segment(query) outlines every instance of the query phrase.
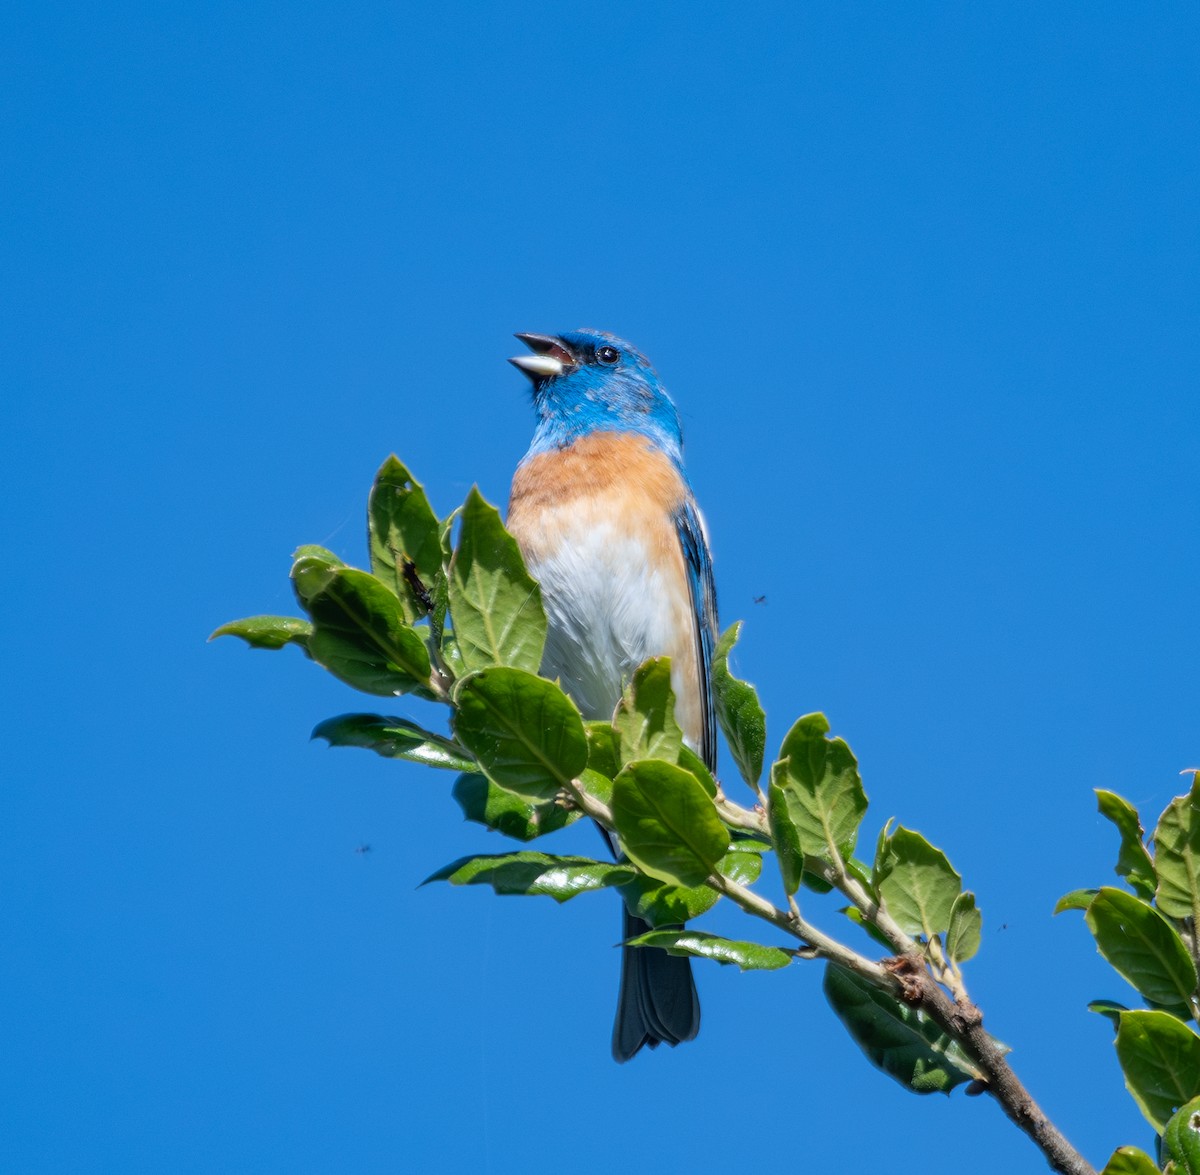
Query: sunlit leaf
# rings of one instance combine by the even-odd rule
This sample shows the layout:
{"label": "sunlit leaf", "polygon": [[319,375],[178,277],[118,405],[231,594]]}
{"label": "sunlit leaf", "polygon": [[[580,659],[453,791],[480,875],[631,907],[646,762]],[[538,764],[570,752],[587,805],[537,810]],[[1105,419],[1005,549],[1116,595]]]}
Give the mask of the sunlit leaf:
{"label": "sunlit leaf", "polygon": [[791,823],[794,827],[803,853],[831,861],[837,856],[851,856],[867,803],[854,757],[844,740],[826,738],[830,726],[823,714],[811,714],[797,720],[784,739],[779,758],[772,767],[771,783],[781,789]]}
{"label": "sunlit leaf", "polygon": [[714,652],[712,664],[712,684],[717,717],[739,770],[746,782],[752,787],[756,785],[762,773],[766,733],[765,715],[756,691],[752,685],[733,676],[729,669],[728,660],[742,627],[740,620],[730,627],[721,637]]}
{"label": "sunlit leaf", "polygon": [[1115,872],[1125,878],[1138,895],[1148,900],[1153,898],[1157,886],[1154,863],[1144,844],[1144,833],[1137,810],[1127,801],[1115,793],[1101,789],[1096,789],[1099,812],[1114,824],[1120,835],[1120,847]]}
{"label": "sunlit leaf", "polygon": [[[372,572],[392,589],[401,601],[406,618],[411,623],[429,614],[436,580],[442,568],[442,552],[439,535],[439,523],[421,486],[398,458],[393,455],[388,457],[377,473],[368,501],[368,535]],[[417,588],[423,588],[427,598],[423,600]]]}
{"label": "sunlit leaf", "polygon": [[273,650],[279,649],[290,643],[295,644],[305,651],[313,629],[310,622],[301,618],[270,615],[258,615],[228,622],[217,628],[210,636],[210,640],[223,636],[237,636],[253,648]]}
{"label": "sunlit leaf", "polygon": [[384,695],[403,693],[429,685],[430,660],[422,638],[406,624],[398,598],[372,575],[359,570],[329,564],[311,555],[298,559],[293,568],[293,581],[313,622],[314,630],[307,642],[311,657],[349,684],[367,692]]}
{"label": "sunlit leaf", "polygon": [[889,913],[906,933],[928,937],[948,931],[952,909],[961,891],[961,876],[953,869],[945,855],[916,832],[900,826],[889,837],[876,875],[879,891]]}
{"label": "sunlit leaf", "polygon": [[977,907],[974,894],[968,891],[960,893],[954,901],[951,911],[949,926],[946,935],[946,954],[955,964],[967,961],[977,953],[981,944],[982,916]]}
{"label": "sunlit leaf", "polygon": [[517,668],[495,667],[471,674],[460,682],[456,694],[455,734],[476,757],[485,774],[497,784],[532,802],[553,799],[556,793],[587,767],[588,748],[585,730],[577,709],[557,685]]}
{"label": "sunlit leaf", "polygon": [[1085,919],[1104,958],[1150,1002],[1172,1006],[1188,1004],[1197,986],[1196,968],[1187,949],[1175,928],[1153,907],[1143,900],[1115,887],[1103,887],[1087,907]]}
{"label": "sunlit leaf", "polygon": [[642,871],[661,880],[684,886],[699,885],[711,874],[730,847],[730,834],[718,816],[713,800],[690,772],[667,762],[648,760],[631,764],[621,771],[614,782],[612,802],[613,820],[625,852]]}
{"label": "sunlit leaf", "polygon": [[677,762],[682,744],[682,733],[674,716],[675,700],[671,689],[670,660],[666,657],[657,657],[647,661],[637,668],[616,709],[612,724],[618,735],[620,760],[623,764],[642,759],[661,759],[671,763]]}
{"label": "sunlit leaf", "polygon": [[1163,1159],[1175,1163],[1175,1175],[1200,1175],[1200,1096],[1190,1100],[1173,1115],[1167,1124],[1162,1139]]}
{"label": "sunlit leaf", "polygon": [[485,826],[517,840],[528,841],[562,828],[581,816],[577,810],[566,808],[552,801],[532,803],[497,785],[483,775],[474,772],[460,775],[451,792],[467,819]]}
{"label": "sunlit leaf", "polygon": [[1055,905],[1053,911],[1055,915],[1068,910],[1086,910],[1095,896],[1099,892],[1099,888],[1086,888],[1072,891],[1062,896]]}
{"label": "sunlit leaf", "polygon": [[436,871],[421,884],[442,880],[458,885],[487,884],[498,894],[548,896],[561,903],[580,894],[612,886],[629,877],[632,872],[629,866],[603,862],[584,857],[558,856],[528,850],[513,853],[462,858]]}
{"label": "sunlit leaf", "polygon": [[1121,1013],[1116,1040],[1116,1049],[1128,1089],[1143,1114],[1157,1132],[1161,1133],[1173,1114],[1200,1091],[1200,1036],[1169,1012],[1139,1009]]}
{"label": "sunlit leaf", "polygon": [[1160,1175],[1159,1167],[1146,1153],[1135,1147],[1123,1146],[1114,1151],[1108,1162],[1099,1175]]}
{"label": "sunlit leaf", "polygon": [[1158,908],[1169,917],[1180,918],[1192,917],[1200,908],[1200,773],[1197,773],[1188,794],[1173,799],[1160,818],[1154,834],[1155,851],[1154,860],[1158,879],[1156,901]]}
{"label": "sunlit leaf", "polygon": [[669,954],[711,959],[722,964],[735,964],[742,970],[774,970],[788,965],[793,957],[790,952],[778,948],[750,942],[726,939],[709,932],[686,930],[654,930],[628,940],[628,945],[643,947],[654,947],[666,950]]}
{"label": "sunlit leaf", "polygon": [[469,671],[502,664],[537,674],[541,663],[547,628],[539,587],[527,571],[515,540],[505,529],[498,512],[473,487],[462,509],[458,543],[453,556],[449,584],[450,613],[464,668]]}
{"label": "sunlit leaf", "polygon": [[324,738],[332,746],[351,746],[369,749],[384,757],[410,760],[429,766],[458,771],[474,771],[476,763],[451,741],[403,718],[373,714],[346,714],[323,721],[313,730],[312,738]]}

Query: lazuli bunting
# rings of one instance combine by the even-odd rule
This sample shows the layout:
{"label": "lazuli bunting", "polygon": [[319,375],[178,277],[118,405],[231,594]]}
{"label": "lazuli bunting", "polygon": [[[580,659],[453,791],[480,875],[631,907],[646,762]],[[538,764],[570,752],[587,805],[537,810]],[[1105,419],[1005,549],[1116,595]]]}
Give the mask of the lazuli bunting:
{"label": "lazuli bunting", "polygon": [[[649,362],[631,345],[602,331],[582,330],[559,335],[517,334],[533,353],[510,360],[532,380],[537,425],[531,446],[514,475],[507,523],[541,589],[549,626],[541,673],[559,680],[587,719],[609,719],[634,670],[649,657],[669,655],[677,718],[687,743],[715,770],[716,726],[711,684],[711,660],[718,629],[713,571],[703,523],[683,467],[681,426],[677,410]],[[643,1046],[694,1039],[699,1027],[699,1004],[689,960],[655,949],[625,947],[612,1047],[616,1060],[627,1061]],[[625,911],[624,938],[646,932],[648,925]]]}

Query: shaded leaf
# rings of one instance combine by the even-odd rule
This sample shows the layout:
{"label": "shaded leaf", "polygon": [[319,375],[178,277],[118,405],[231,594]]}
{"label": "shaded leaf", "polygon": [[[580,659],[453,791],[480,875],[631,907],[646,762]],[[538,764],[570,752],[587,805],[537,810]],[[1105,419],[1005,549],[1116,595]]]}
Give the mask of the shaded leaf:
{"label": "shaded leaf", "polygon": [[434,767],[458,771],[474,771],[477,764],[451,741],[403,718],[364,713],[342,715],[325,720],[313,730],[312,737],[326,739],[331,746],[354,746],[371,750],[384,757],[410,760]]}
{"label": "shaded leaf", "polygon": [[880,894],[890,914],[906,933],[928,938],[948,930],[953,906],[961,891],[961,876],[953,869],[945,855],[916,832],[900,826],[888,839],[876,877]]}
{"label": "shaded leaf", "polygon": [[293,581],[315,626],[307,644],[312,657],[345,682],[366,692],[389,695],[407,692],[429,685],[430,658],[421,637],[407,625],[397,597],[369,573],[326,563],[307,555],[293,566]]}
{"label": "shaded leaf", "polygon": [[1144,844],[1144,833],[1137,810],[1127,801],[1115,793],[1101,789],[1096,789],[1099,812],[1114,824],[1120,835],[1120,847],[1115,872],[1121,877],[1125,878],[1138,895],[1148,900],[1153,898],[1156,887],[1156,880],[1154,863]]}
{"label": "shaded leaf", "polygon": [[654,930],[628,940],[628,945],[663,949],[672,955],[708,958],[722,964],[735,964],[742,970],[776,970],[792,962],[793,954],[780,948],[743,941],[726,939],[708,932],[685,930]]}
{"label": "shaded leaf", "polygon": [[754,686],[733,676],[728,667],[729,656],[740,634],[742,622],[738,621],[722,635],[715,649],[712,664],[712,683],[717,718],[739,770],[746,782],[752,787],[757,784],[762,773],[766,733],[765,715]]}
{"label": "shaded leaf", "polygon": [[1128,1089],[1143,1114],[1157,1132],[1161,1134],[1172,1114],[1200,1092],[1200,1037],[1180,1020],[1166,1012],[1138,1010],[1121,1013],[1116,1039],[1116,1049]]}
{"label": "shaded leaf", "polygon": [[1156,900],[1159,909],[1169,917],[1180,918],[1192,917],[1200,908],[1200,775],[1198,773],[1188,794],[1173,799],[1160,818],[1154,834],[1155,851],[1154,858],[1158,878]]}
{"label": "shaded leaf", "polygon": [[869,1060],[898,1082],[917,1093],[948,1092],[958,1084],[983,1076],[957,1044],[922,1013],[835,964],[827,964],[823,988],[830,1005]]}
{"label": "shaded leaf", "polygon": [[457,737],[477,758],[485,774],[495,783],[530,801],[548,800],[587,767],[588,747],[583,724],[577,709],[557,685],[517,668],[498,667],[477,671],[460,681],[456,692],[454,726]]}
{"label": "shaded leaf", "polygon": [[1055,915],[1068,910],[1086,910],[1095,896],[1100,891],[1096,888],[1086,888],[1072,891],[1062,896],[1055,905],[1053,911]]}
{"label": "shaded leaf", "polygon": [[547,629],[540,588],[528,573],[515,540],[506,531],[497,511],[473,487],[462,509],[459,537],[450,567],[449,606],[458,648],[465,669],[470,671],[501,664],[536,673],[540,667]]}
{"label": "shaded leaf", "polygon": [[576,810],[566,808],[552,801],[534,804],[500,787],[481,774],[468,773],[459,776],[452,790],[452,795],[462,810],[466,819],[485,826],[517,840],[528,841],[557,830],[574,821],[581,814]]}
{"label": "shaded leaf", "polygon": [[617,733],[620,759],[622,764],[645,759],[661,759],[671,763],[677,763],[682,745],[682,734],[674,716],[675,699],[671,687],[669,657],[657,657],[648,660],[638,667],[617,706],[612,725]]}
{"label": "shaded leaf", "polygon": [[[390,455],[378,471],[368,500],[368,537],[372,572],[399,596],[407,620],[410,624],[431,612],[414,589],[413,574],[432,597],[442,565],[439,524],[422,487],[395,455]],[[412,564],[412,570],[406,573],[405,562]]]}
{"label": "shaded leaf", "polygon": [[771,782],[768,789],[768,820],[776,850],[783,884],[787,895],[795,894],[804,875],[804,852],[796,826],[791,817],[785,788],[779,782]]}
{"label": "shaded leaf", "polygon": [[788,813],[803,852],[829,861],[852,854],[859,826],[868,805],[853,754],[843,740],[826,738],[830,726],[823,714],[811,714],[797,720],[785,738],[778,761],[772,767],[771,782],[782,789]]}
{"label": "shaded leaf", "polygon": [[946,933],[946,952],[951,961],[957,964],[967,961],[978,952],[981,942],[982,918],[976,904],[975,895],[969,891],[960,893],[954,901],[951,911],[949,927]]}
{"label": "shaded leaf", "polygon": [[301,618],[269,615],[258,615],[228,622],[214,630],[208,640],[224,636],[237,636],[253,648],[273,650],[279,649],[290,643],[298,645],[302,650],[307,651],[307,641],[313,630],[310,622]]}
{"label": "shaded leaf", "polygon": [[1196,970],[1186,947],[1174,927],[1154,908],[1145,901],[1114,887],[1103,887],[1090,903],[1084,917],[1102,956],[1149,1001],[1169,1006],[1188,1005],[1197,985]]}
{"label": "shaded leaf", "polygon": [[625,766],[614,782],[612,801],[613,820],[625,853],[644,872],[659,879],[683,886],[699,885],[711,874],[730,847],[730,834],[721,821],[711,798],[691,773],[675,765],[657,760],[646,760]]}
{"label": "shaded leaf", "polygon": [[498,894],[549,896],[562,903],[579,894],[613,886],[633,873],[629,866],[603,862],[584,857],[558,856],[527,850],[514,853],[461,858],[438,870],[421,884],[444,880],[456,885],[487,884]]}

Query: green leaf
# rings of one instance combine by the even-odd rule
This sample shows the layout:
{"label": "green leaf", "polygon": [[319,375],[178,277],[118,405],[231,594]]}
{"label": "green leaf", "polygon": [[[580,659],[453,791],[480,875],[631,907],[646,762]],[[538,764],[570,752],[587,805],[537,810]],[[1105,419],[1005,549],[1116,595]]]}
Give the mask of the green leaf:
{"label": "green leaf", "polygon": [[707,885],[681,886],[663,882],[631,870],[635,875],[619,887],[629,912],[642,919],[652,927],[677,926],[702,915],[716,904],[720,895]]}
{"label": "green leaf", "polygon": [[1086,910],[1099,890],[1095,888],[1087,888],[1072,891],[1062,896],[1056,904],[1053,910],[1054,915],[1070,910]]}
{"label": "green leaf", "polygon": [[589,767],[578,776],[576,781],[581,789],[607,806],[611,806],[611,801],[613,782],[611,778]]}
{"label": "green leaf", "polygon": [[778,948],[745,941],[731,940],[706,932],[683,930],[654,930],[628,940],[627,945],[665,949],[670,955],[710,958],[724,965],[735,964],[743,971],[754,970],[774,970],[788,965],[794,956],[789,952]]}
{"label": "green leaf", "polygon": [[450,740],[426,730],[414,723],[399,717],[363,713],[342,715],[323,721],[313,730],[312,737],[326,739],[331,746],[351,746],[369,749],[386,758],[404,759],[435,767],[458,771],[474,771],[477,764]]}
{"label": "green leaf", "polygon": [[[675,926],[700,916],[717,903],[720,894],[706,885],[682,886],[665,883],[640,873],[619,888],[631,913],[647,922],[652,927]],[[718,871],[742,885],[752,885],[761,874],[763,844],[749,840],[736,840],[718,864]]]}
{"label": "green leaf", "polygon": [[953,869],[945,855],[916,832],[900,826],[888,839],[880,867],[876,873],[880,895],[889,913],[906,933],[928,937],[948,931],[953,906],[961,891],[961,876]]}
{"label": "green leaf", "polygon": [[1116,1149],[1099,1175],[1160,1175],[1159,1168],[1150,1157],[1137,1147],[1125,1146]]}
{"label": "green leaf", "polygon": [[1160,818],[1154,834],[1155,852],[1154,859],[1158,877],[1156,897],[1158,908],[1167,916],[1177,918],[1193,917],[1200,909],[1200,773],[1198,773],[1188,794],[1173,799]]}
{"label": "green leaf", "polygon": [[712,664],[712,684],[717,718],[741,774],[750,787],[756,786],[762,773],[766,733],[765,715],[754,686],[731,675],[728,664],[729,656],[740,634],[742,622],[738,621],[721,636],[714,653]]}
{"label": "green leaf", "polygon": [[1115,825],[1120,835],[1120,847],[1115,872],[1126,880],[1139,896],[1149,900],[1153,898],[1156,887],[1156,880],[1154,863],[1144,844],[1144,833],[1137,810],[1127,801],[1115,793],[1101,789],[1096,789],[1099,812]]}
{"label": "green leaf", "polygon": [[853,973],[834,964],[828,964],[825,971],[824,991],[832,1008],[869,1060],[892,1078],[917,1093],[948,1092],[959,1084],[983,1076],[957,1044],[922,1013],[902,1003],[890,994],[873,986]]}
{"label": "green leaf", "polygon": [[1148,903],[1116,887],[1103,887],[1090,904],[1084,917],[1102,956],[1149,1001],[1163,1005],[1188,1005],[1197,986],[1196,970],[1186,947],[1174,927]]}
{"label": "green leaf", "polygon": [[293,580],[315,625],[307,644],[312,657],[345,682],[366,692],[384,695],[399,694],[427,686],[430,673],[429,655],[420,636],[406,625],[397,597],[374,577],[364,571],[322,563],[313,557],[304,557],[293,566]]}
{"label": "green leaf", "polygon": [[647,760],[630,764],[621,771],[614,782],[612,801],[613,820],[625,853],[645,874],[682,886],[700,885],[713,872],[730,846],[730,834],[718,815],[712,799],[693,775],[679,766],[658,760]]}
{"label": "green leaf", "polygon": [[851,855],[867,804],[854,756],[843,740],[826,738],[830,726],[823,714],[811,714],[797,720],[784,739],[779,760],[772,766],[771,783],[781,788],[791,822],[794,826],[803,853],[830,861]]}
{"label": "green leaf", "polygon": [[967,961],[978,952],[981,942],[982,918],[976,904],[975,895],[969,891],[960,893],[954,901],[951,911],[949,926],[946,935],[946,952],[952,962],[957,964]]}
{"label": "green leaf", "polygon": [[401,601],[406,618],[410,624],[431,612],[415,589],[414,574],[431,599],[442,564],[439,524],[422,487],[395,455],[390,455],[377,472],[368,502],[368,535],[372,572],[392,589]]}
{"label": "green leaf", "polygon": [[1119,1027],[1120,1015],[1129,1010],[1126,1006],[1115,1001],[1103,1000],[1092,1000],[1087,1005],[1087,1010],[1103,1016],[1109,1020],[1115,1030]]}
{"label": "green leaf", "polygon": [[588,766],[611,780],[618,774],[621,766],[617,735],[610,722],[588,721],[585,725],[589,749]]}
{"label": "green leaf", "polygon": [[1200,1037],[1172,1014],[1161,1011],[1132,1010],[1121,1014],[1116,1040],[1116,1049],[1128,1089],[1147,1121],[1161,1134],[1172,1115],[1200,1092]]}
{"label": "green leaf", "polygon": [[671,688],[669,657],[655,657],[639,666],[617,706],[612,724],[618,736],[619,752],[622,764],[645,759],[660,759],[673,764],[678,761],[682,744],[682,734],[674,716],[675,699]]}
{"label": "green leaf", "polygon": [[761,875],[763,864],[763,854],[768,847],[761,842],[747,838],[733,840],[728,851],[718,864],[718,871],[742,885],[751,885],[758,880]]}
{"label": "green leaf", "polygon": [[1193,1098],[1176,1112],[1167,1124],[1163,1136],[1163,1157],[1175,1163],[1175,1175],[1200,1175],[1200,1098]]}
{"label": "green leaf", "polygon": [[701,758],[684,743],[680,748],[678,758],[678,764],[694,776],[709,796],[715,798],[717,791],[717,785],[713,776]]}
{"label": "green leaf", "polygon": [[882,932],[865,918],[861,912],[856,907],[841,907],[840,911],[852,922],[859,927],[875,942],[883,947],[891,954],[894,950],[893,946]]}
{"label": "green leaf", "polygon": [[299,602],[307,608],[308,600],[325,586],[333,572],[346,566],[339,558],[325,548],[314,545],[303,545],[294,552],[291,576],[294,591]]}
{"label": "green leaf", "polygon": [[450,614],[463,663],[468,672],[500,664],[537,673],[540,667],[547,629],[540,588],[528,573],[515,540],[506,532],[497,511],[473,487],[462,509],[458,544],[451,563],[449,586]]}
{"label": "green leaf", "polygon": [[790,814],[787,793],[784,787],[777,782],[771,782],[768,789],[768,818],[785,892],[790,896],[796,893],[804,875],[804,853],[799,834]]}
{"label": "green leaf", "polygon": [[584,857],[558,856],[527,850],[514,853],[461,858],[438,870],[421,884],[444,880],[456,885],[487,884],[498,894],[512,894],[553,897],[560,904],[580,894],[616,885],[634,872],[629,866],[603,862]]}
{"label": "green leaf", "polygon": [[847,874],[857,880],[867,894],[877,901],[878,899],[872,868],[865,863],[853,857],[848,857],[844,863]]}
{"label": "green leaf", "polygon": [[209,640],[228,635],[239,637],[253,648],[276,650],[292,642],[307,652],[307,641],[313,630],[310,622],[300,618],[269,615],[260,615],[232,621],[219,627],[210,635]]}
{"label": "green leaf", "polygon": [[529,801],[549,800],[587,767],[588,747],[585,731],[577,709],[557,685],[518,668],[496,667],[475,672],[460,681],[455,697],[456,709],[454,728],[458,738],[476,757],[490,780]]}
{"label": "green leaf", "polygon": [[468,820],[485,826],[517,840],[528,841],[566,826],[581,815],[577,810],[566,808],[552,801],[534,804],[498,786],[481,774],[468,773],[459,776],[452,790],[452,795]]}

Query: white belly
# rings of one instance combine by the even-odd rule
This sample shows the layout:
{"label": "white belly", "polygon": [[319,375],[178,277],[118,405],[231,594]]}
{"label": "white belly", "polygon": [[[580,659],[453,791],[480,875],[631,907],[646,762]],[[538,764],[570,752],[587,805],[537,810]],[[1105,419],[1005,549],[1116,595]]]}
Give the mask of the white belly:
{"label": "white belly", "polygon": [[649,550],[641,541],[593,518],[573,525],[568,523],[554,555],[532,560],[528,569],[541,584],[549,628],[542,668],[543,676],[559,679],[587,719],[609,719],[634,669],[649,657],[675,653],[679,630],[679,585],[667,583],[662,570],[652,564]]}

